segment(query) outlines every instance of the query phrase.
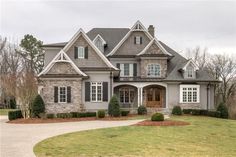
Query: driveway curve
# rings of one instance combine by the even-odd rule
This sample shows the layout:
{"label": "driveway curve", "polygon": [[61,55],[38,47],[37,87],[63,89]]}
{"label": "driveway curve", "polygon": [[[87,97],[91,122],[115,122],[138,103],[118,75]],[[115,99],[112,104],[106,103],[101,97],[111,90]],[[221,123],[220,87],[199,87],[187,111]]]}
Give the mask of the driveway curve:
{"label": "driveway curve", "polygon": [[43,140],[50,137],[55,136],[66,133],[87,130],[112,127],[125,126],[132,125],[143,120],[136,120],[114,121],[89,121],[73,122],[59,123],[37,124],[12,124],[6,123],[8,117],[4,116],[0,116],[0,153],[0,157],[35,157],[33,150],[34,145]]}

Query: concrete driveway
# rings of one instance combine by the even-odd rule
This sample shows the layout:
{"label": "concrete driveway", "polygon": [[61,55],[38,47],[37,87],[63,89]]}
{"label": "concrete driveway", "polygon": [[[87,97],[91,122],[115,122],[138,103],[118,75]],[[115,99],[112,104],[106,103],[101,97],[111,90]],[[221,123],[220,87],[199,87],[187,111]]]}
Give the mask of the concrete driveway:
{"label": "concrete driveway", "polygon": [[4,123],[8,120],[6,116],[0,116],[0,143],[0,157],[35,157],[33,150],[34,145],[44,139],[54,136],[66,133],[78,131],[88,130],[102,128],[114,127],[121,126],[125,126],[134,124],[143,120],[138,120],[116,121],[93,121],[71,122],[61,123],[39,124],[12,124]]}

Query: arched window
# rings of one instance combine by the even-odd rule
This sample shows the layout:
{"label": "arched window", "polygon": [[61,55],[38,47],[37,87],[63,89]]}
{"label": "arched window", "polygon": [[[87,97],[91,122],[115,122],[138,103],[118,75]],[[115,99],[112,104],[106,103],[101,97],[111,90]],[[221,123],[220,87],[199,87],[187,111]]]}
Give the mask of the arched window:
{"label": "arched window", "polygon": [[159,77],[161,74],[160,69],[160,65],[158,64],[149,64],[147,68],[147,76],[150,77]]}
{"label": "arched window", "polygon": [[104,51],[104,47],[103,42],[101,39],[102,38],[97,38],[97,41],[96,39],[95,44],[100,51],[103,52]]}

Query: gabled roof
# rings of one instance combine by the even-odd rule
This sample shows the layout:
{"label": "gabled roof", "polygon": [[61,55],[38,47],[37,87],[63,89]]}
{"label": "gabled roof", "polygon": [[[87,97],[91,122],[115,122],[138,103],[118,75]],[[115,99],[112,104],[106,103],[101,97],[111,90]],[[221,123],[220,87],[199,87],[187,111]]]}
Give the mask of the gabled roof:
{"label": "gabled roof", "polygon": [[86,34],[83,30],[84,29],[79,29],[79,30],[70,40],[65,46],[62,50],[65,52],[69,50],[69,49],[76,41],[80,36],[84,36],[83,37],[88,43],[95,51],[98,55],[105,63],[107,66],[116,70],[119,70],[114,66],[110,63],[110,62],[104,55],[94,44]]}
{"label": "gabled roof", "polygon": [[156,38],[153,38],[149,43],[141,52],[136,55],[138,56],[142,55],[154,44],[156,44],[160,49],[160,51],[161,49],[163,53],[168,55],[171,56],[173,55],[171,54],[165,50],[161,44],[160,44]]}
{"label": "gabled roof", "polygon": [[66,53],[62,50],[53,58],[53,60],[43,69],[44,70],[37,75],[40,76],[47,73],[53,66],[54,64],[59,62],[70,63],[70,64],[74,69],[77,73],[83,76],[88,76],[80,70],[74,63]]}
{"label": "gabled roof", "polygon": [[137,21],[131,28],[130,30],[123,38],[114,48],[110,53],[106,55],[107,57],[113,55],[120,47],[126,40],[131,34],[133,31],[143,31],[151,41],[153,38],[146,28],[145,27],[140,21]]}
{"label": "gabled roof", "polygon": [[194,66],[194,70],[199,70],[199,69],[195,62],[191,59],[189,59],[186,64],[185,63],[181,69],[183,70],[187,70],[186,69],[190,63],[191,64]]}
{"label": "gabled roof", "polygon": [[96,41],[97,40],[100,38],[102,41],[103,45],[107,44],[106,43],[106,42],[99,33],[93,40],[94,44]]}

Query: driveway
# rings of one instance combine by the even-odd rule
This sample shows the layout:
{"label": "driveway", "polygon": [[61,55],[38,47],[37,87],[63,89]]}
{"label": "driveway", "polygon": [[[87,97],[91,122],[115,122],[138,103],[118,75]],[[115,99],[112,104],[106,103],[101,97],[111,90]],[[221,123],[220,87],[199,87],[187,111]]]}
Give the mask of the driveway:
{"label": "driveway", "polygon": [[71,122],[61,123],[39,124],[12,124],[4,123],[8,120],[6,116],[0,116],[0,152],[0,157],[35,157],[33,150],[34,145],[44,139],[54,136],[62,134],[71,132],[87,130],[103,128],[123,126],[131,125],[143,120],[138,120],[116,121],[93,121]]}

